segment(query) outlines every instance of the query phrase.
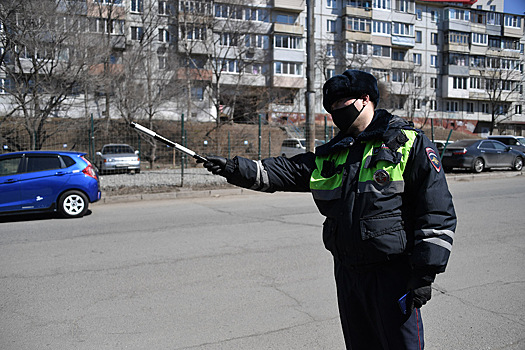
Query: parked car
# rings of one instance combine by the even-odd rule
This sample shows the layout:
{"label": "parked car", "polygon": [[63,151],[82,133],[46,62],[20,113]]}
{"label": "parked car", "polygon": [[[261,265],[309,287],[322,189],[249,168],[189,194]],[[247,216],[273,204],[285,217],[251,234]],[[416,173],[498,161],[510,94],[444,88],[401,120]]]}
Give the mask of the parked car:
{"label": "parked car", "polygon": [[498,167],[509,167],[518,171],[522,170],[525,157],[524,153],[514,150],[510,147],[496,140],[475,139],[471,140],[463,140],[457,141],[448,146],[442,158],[442,165],[447,172],[453,168],[466,168],[478,173],[482,172],[484,169]]}
{"label": "parked car", "polygon": [[447,149],[453,142],[454,141],[448,141],[448,144],[446,140],[434,140],[434,144],[435,144],[438,151],[440,155],[441,155],[446,145]]}
{"label": "parked car", "polygon": [[85,157],[85,153],[75,152],[49,151],[28,151],[9,153],[0,155],[0,214],[13,214],[31,211],[58,211],[63,217],[81,217],[86,214],[89,204],[100,200],[101,196],[98,174],[94,167]]}
{"label": "parked car", "polygon": [[[281,147],[280,154],[284,157],[292,157],[298,154],[306,152],[306,138],[291,138],[283,140]],[[324,141],[315,139],[315,148],[325,143]]]}
{"label": "parked car", "polygon": [[512,147],[514,149],[523,152],[525,152],[525,137],[520,136],[502,135],[492,135],[487,137],[490,139],[495,140],[496,140],[501,142],[507,145]]}
{"label": "parked car", "polygon": [[133,171],[136,173],[140,173],[140,159],[138,155],[138,151],[136,151],[130,146],[126,144],[107,144],[102,147],[101,151],[96,153],[96,158],[95,163],[101,174],[112,172],[129,172]]}

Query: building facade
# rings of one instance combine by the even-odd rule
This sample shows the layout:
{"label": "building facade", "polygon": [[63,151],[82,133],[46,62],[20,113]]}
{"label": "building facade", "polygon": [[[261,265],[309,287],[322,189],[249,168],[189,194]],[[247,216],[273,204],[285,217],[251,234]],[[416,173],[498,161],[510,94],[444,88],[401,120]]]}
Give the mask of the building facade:
{"label": "building facade", "polygon": [[[253,121],[262,115],[269,123],[304,123],[307,61],[307,41],[306,0],[212,0],[204,1],[140,0],[62,0],[57,7],[63,18],[72,17],[67,7],[74,3],[77,33],[93,39],[82,42],[89,53],[86,73],[60,107],[56,107],[55,116],[81,117],[89,114],[97,117],[154,118],[177,119],[183,114],[189,119],[200,121]],[[495,124],[494,133],[525,134],[524,77],[525,16],[503,13],[503,1],[337,0],[314,0],[315,51],[316,121],[323,122],[328,115],[322,106],[321,88],[326,79],[349,68],[367,70],[378,78],[382,95],[380,106],[421,126],[430,124],[458,128],[475,133],[488,133]],[[21,71],[17,69],[0,69],[0,98],[5,115],[17,104],[11,93]],[[8,26],[3,20],[0,32],[5,34]],[[1,66],[6,67],[14,61],[2,59]],[[68,49],[79,53],[79,48],[71,49],[75,40],[71,39]],[[2,53],[9,49],[3,39]]]}

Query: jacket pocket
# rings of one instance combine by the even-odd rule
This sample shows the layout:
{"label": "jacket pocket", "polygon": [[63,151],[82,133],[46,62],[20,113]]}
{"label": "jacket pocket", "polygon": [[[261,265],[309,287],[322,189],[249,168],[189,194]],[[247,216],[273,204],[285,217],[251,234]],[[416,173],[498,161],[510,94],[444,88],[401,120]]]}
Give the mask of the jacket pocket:
{"label": "jacket pocket", "polygon": [[336,219],[330,218],[326,218],[326,219],[323,224],[323,241],[326,249],[333,253],[337,252],[336,251],[336,235],[337,223]]}
{"label": "jacket pocket", "polygon": [[396,254],[400,254],[404,252],[406,247],[406,235],[403,221],[400,215],[396,214],[389,214],[360,219],[361,239],[371,245],[377,250],[387,255]]}

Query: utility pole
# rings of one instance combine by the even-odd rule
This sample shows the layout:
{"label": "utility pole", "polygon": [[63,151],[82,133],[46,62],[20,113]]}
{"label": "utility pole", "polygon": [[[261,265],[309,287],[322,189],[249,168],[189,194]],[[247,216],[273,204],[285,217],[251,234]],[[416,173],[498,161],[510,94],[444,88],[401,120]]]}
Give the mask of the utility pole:
{"label": "utility pole", "polygon": [[314,10],[315,0],[307,0],[307,59],[306,70],[307,84],[305,96],[306,108],[306,125],[305,129],[306,145],[306,151],[315,151],[315,48],[314,35],[315,31]]}

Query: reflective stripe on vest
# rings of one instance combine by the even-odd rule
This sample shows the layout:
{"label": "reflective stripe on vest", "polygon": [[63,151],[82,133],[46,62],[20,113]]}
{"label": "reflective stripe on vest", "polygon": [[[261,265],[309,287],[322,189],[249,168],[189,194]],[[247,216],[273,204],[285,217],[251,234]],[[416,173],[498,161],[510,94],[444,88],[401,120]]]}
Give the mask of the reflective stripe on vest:
{"label": "reflective stripe on vest", "polygon": [[[316,164],[316,168],[312,173],[310,180],[310,188],[314,198],[322,200],[328,200],[340,198],[342,193],[343,171],[344,173],[343,167],[346,162],[347,157],[349,153],[349,149],[345,149],[339,152],[325,156],[317,156],[315,160]],[[323,173],[323,167],[325,167],[331,163],[334,175],[325,178],[321,173]],[[324,169],[324,173],[328,170]]]}
{"label": "reflective stripe on vest", "polygon": [[363,156],[359,177],[358,192],[381,192],[385,194],[401,193],[404,189],[404,182],[403,175],[410,152],[416,138],[418,132],[411,130],[401,130],[408,137],[408,141],[397,150],[400,158],[398,164],[388,160],[379,160],[370,167],[366,167],[366,164],[369,164],[375,152],[385,146],[382,141],[371,142],[366,144]]}

